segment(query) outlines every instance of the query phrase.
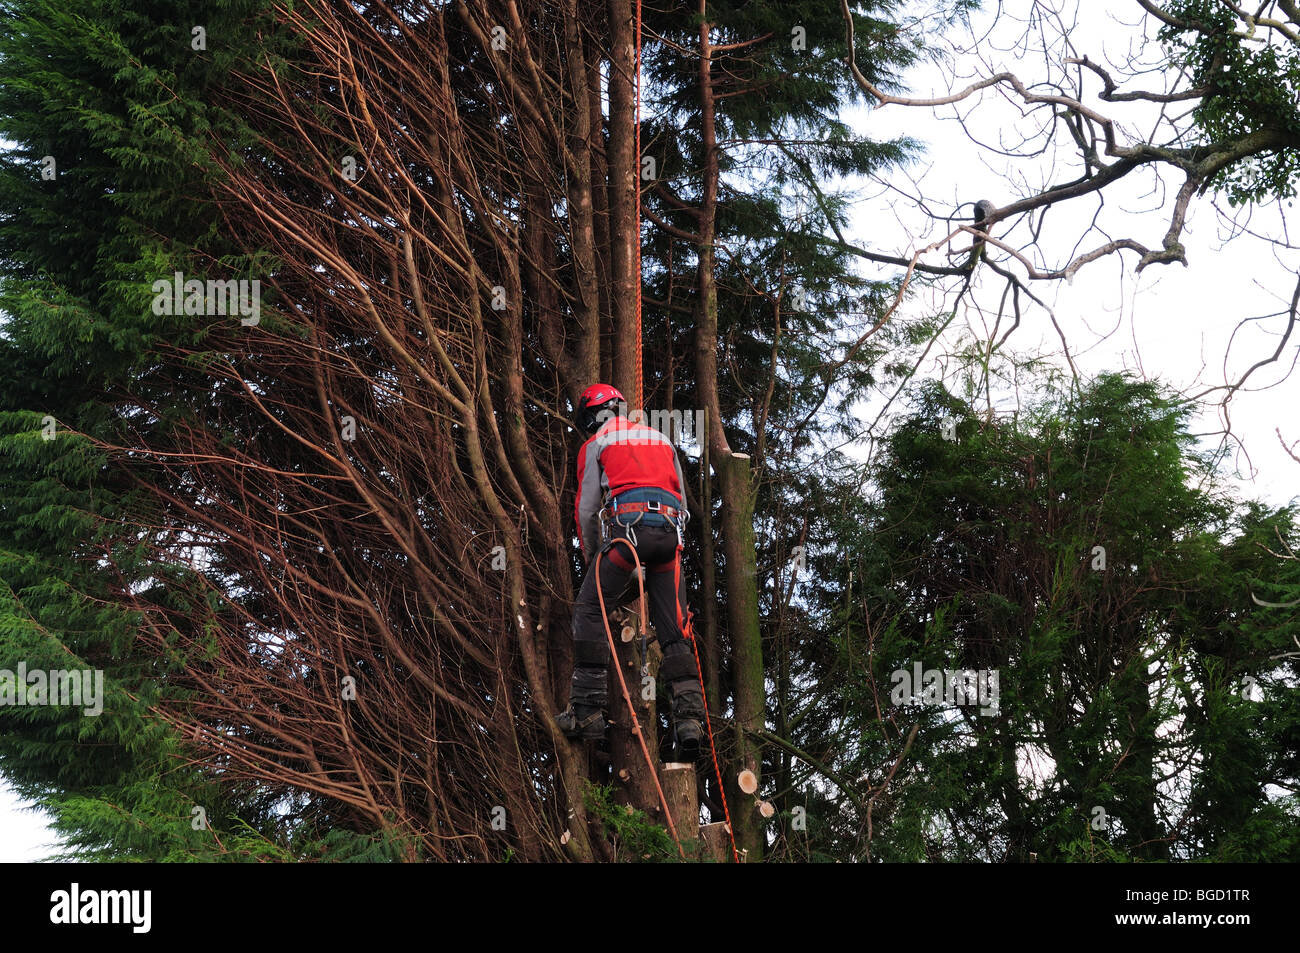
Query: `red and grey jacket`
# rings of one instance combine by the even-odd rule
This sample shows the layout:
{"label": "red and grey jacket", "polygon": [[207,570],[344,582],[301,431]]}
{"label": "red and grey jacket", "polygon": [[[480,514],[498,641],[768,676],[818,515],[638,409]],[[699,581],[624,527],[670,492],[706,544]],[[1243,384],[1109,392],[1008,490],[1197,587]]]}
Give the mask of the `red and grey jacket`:
{"label": "red and grey jacket", "polygon": [[668,437],[656,429],[616,415],[603,425],[579,450],[575,518],[584,555],[589,559],[598,547],[600,536],[598,517],[606,496],[612,500],[632,490],[659,490],[671,495],[673,501],[665,500],[666,504],[684,510],[684,480],[676,452]]}

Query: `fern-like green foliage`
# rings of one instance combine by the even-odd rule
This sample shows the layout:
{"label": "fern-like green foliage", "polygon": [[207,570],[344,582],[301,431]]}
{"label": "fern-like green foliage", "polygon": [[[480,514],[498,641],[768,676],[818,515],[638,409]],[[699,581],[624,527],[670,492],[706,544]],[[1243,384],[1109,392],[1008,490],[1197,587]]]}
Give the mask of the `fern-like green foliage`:
{"label": "fern-like green foliage", "polygon": [[[1188,408],[1152,383],[1107,374],[1077,390],[1048,395],[1011,416],[988,419],[936,384],[920,388],[868,475],[875,495],[844,499],[844,519],[831,529],[838,558],[818,563],[827,576],[817,594],[829,615],[835,659],[818,662],[817,708],[838,713],[821,724],[822,736],[794,739],[805,750],[825,753],[841,784],[821,780],[806,792],[821,822],[808,830],[813,850],[892,860],[1102,860],[1295,859],[1297,760],[1297,660],[1285,656],[1300,626],[1294,612],[1257,606],[1250,597],[1286,602],[1300,595],[1300,561],[1286,557],[1300,542],[1294,511],[1240,501],[1219,487],[1213,461],[1197,452],[1187,427]],[[973,705],[925,704],[890,698],[893,675],[920,662],[924,668],[997,671],[1001,693],[996,713]],[[943,418],[956,419],[956,440],[943,437]],[[873,821],[870,843],[863,835],[868,801]]]}
{"label": "fern-like green foliage", "polygon": [[[161,697],[177,695],[167,676],[181,661],[140,651],[139,619],[115,605],[113,593],[128,585],[167,606],[203,598],[204,590],[188,566],[155,563],[145,544],[157,515],[123,467],[97,449],[96,440],[130,446],[132,428],[152,427],[186,414],[157,386],[157,342],[201,344],[201,323],[151,313],[150,283],[176,268],[197,275],[213,260],[233,269],[209,202],[215,170],[208,159],[214,138],[237,153],[242,135],[240,120],[213,107],[211,92],[241,60],[274,53],[278,42],[261,36],[262,0],[57,3],[47,0],[6,1],[0,40],[0,138],[9,144],[0,156],[0,501],[0,670],[100,670],[104,675],[103,713],[88,717],[79,706],[0,706],[0,772],[19,794],[50,813],[66,859],[131,861],[284,858],[299,853],[323,858],[390,851],[369,839],[302,828],[293,806],[271,803],[255,789],[224,784],[193,767],[183,739],[151,712]],[[127,390],[154,395],[158,420],[124,419],[113,398]],[[206,51],[192,49],[190,27],[204,24],[210,40]]]}
{"label": "fern-like green foliage", "polygon": [[647,863],[699,862],[709,860],[696,836],[696,829],[678,831],[685,857],[680,854],[668,830],[655,822],[643,811],[613,802],[613,784],[597,785],[588,783],[584,791],[584,802],[588,811],[601,823],[609,840],[615,860],[620,862]]}

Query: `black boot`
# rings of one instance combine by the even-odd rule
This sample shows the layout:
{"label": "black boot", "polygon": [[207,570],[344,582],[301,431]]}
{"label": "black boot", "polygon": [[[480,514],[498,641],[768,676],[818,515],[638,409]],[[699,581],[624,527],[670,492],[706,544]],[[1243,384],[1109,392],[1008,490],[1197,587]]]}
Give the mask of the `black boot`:
{"label": "black boot", "polygon": [[580,704],[570,704],[565,710],[556,716],[557,723],[566,737],[577,740],[602,740],[606,730],[605,714],[602,709]]}
{"label": "black boot", "polygon": [[685,760],[693,762],[698,759],[703,744],[705,712],[702,693],[698,689],[698,681],[672,683],[673,699],[673,713],[677,741]]}
{"label": "black boot", "polygon": [[604,737],[606,729],[605,711],[607,706],[607,675],[605,667],[577,665],[573,673],[569,706],[555,718],[566,738],[587,740],[599,740]]}
{"label": "black boot", "polygon": [[664,650],[664,659],[660,672],[662,679],[668,683],[672,699],[672,710],[677,744],[685,761],[695,761],[699,756],[704,734],[704,724],[706,717],[703,694],[693,653],[685,642],[676,642]]}

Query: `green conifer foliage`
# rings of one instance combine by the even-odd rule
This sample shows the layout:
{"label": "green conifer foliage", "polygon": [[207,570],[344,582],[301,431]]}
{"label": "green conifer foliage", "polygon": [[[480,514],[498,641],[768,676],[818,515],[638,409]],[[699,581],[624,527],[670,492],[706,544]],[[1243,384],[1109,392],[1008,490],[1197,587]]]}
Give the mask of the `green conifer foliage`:
{"label": "green conifer foliage", "polygon": [[[1188,410],[1153,384],[1106,374],[1076,393],[1046,397],[1012,418],[982,416],[935,384],[917,391],[914,412],[898,424],[872,474],[879,494],[847,512],[835,584],[822,593],[838,619],[836,659],[823,670],[822,686],[839,685],[825,704],[839,714],[826,728],[849,754],[828,756],[839,775],[857,780],[832,793],[816,784],[823,824],[813,843],[819,850],[895,860],[1295,859],[1295,694],[1286,687],[1296,674],[1294,613],[1255,604],[1250,594],[1276,601],[1300,588],[1294,511],[1243,503],[1219,487],[1212,461],[1195,452],[1187,427]],[[992,671],[998,674],[998,704],[984,707],[926,695],[910,676],[920,669]],[[862,813],[870,807],[873,837],[867,840]]]}

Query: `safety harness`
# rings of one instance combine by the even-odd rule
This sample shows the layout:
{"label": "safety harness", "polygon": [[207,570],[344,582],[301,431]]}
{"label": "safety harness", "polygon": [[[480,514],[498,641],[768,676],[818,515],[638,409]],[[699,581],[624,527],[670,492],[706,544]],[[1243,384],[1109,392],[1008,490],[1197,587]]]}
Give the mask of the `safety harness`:
{"label": "safety harness", "polygon": [[[638,545],[634,527],[647,516],[661,517],[676,529],[678,538],[678,559],[684,546],[685,528],[690,516],[688,510],[670,505],[659,499],[627,500],[628,496],[652,493],[663,491],[633,490],[613,499],[600,511],[601,535],[602,543],[608,542],[612,534],[612,524],[625,529],[632,546]],[[636,514],[631,520],[625,518],[623,514]]]}

